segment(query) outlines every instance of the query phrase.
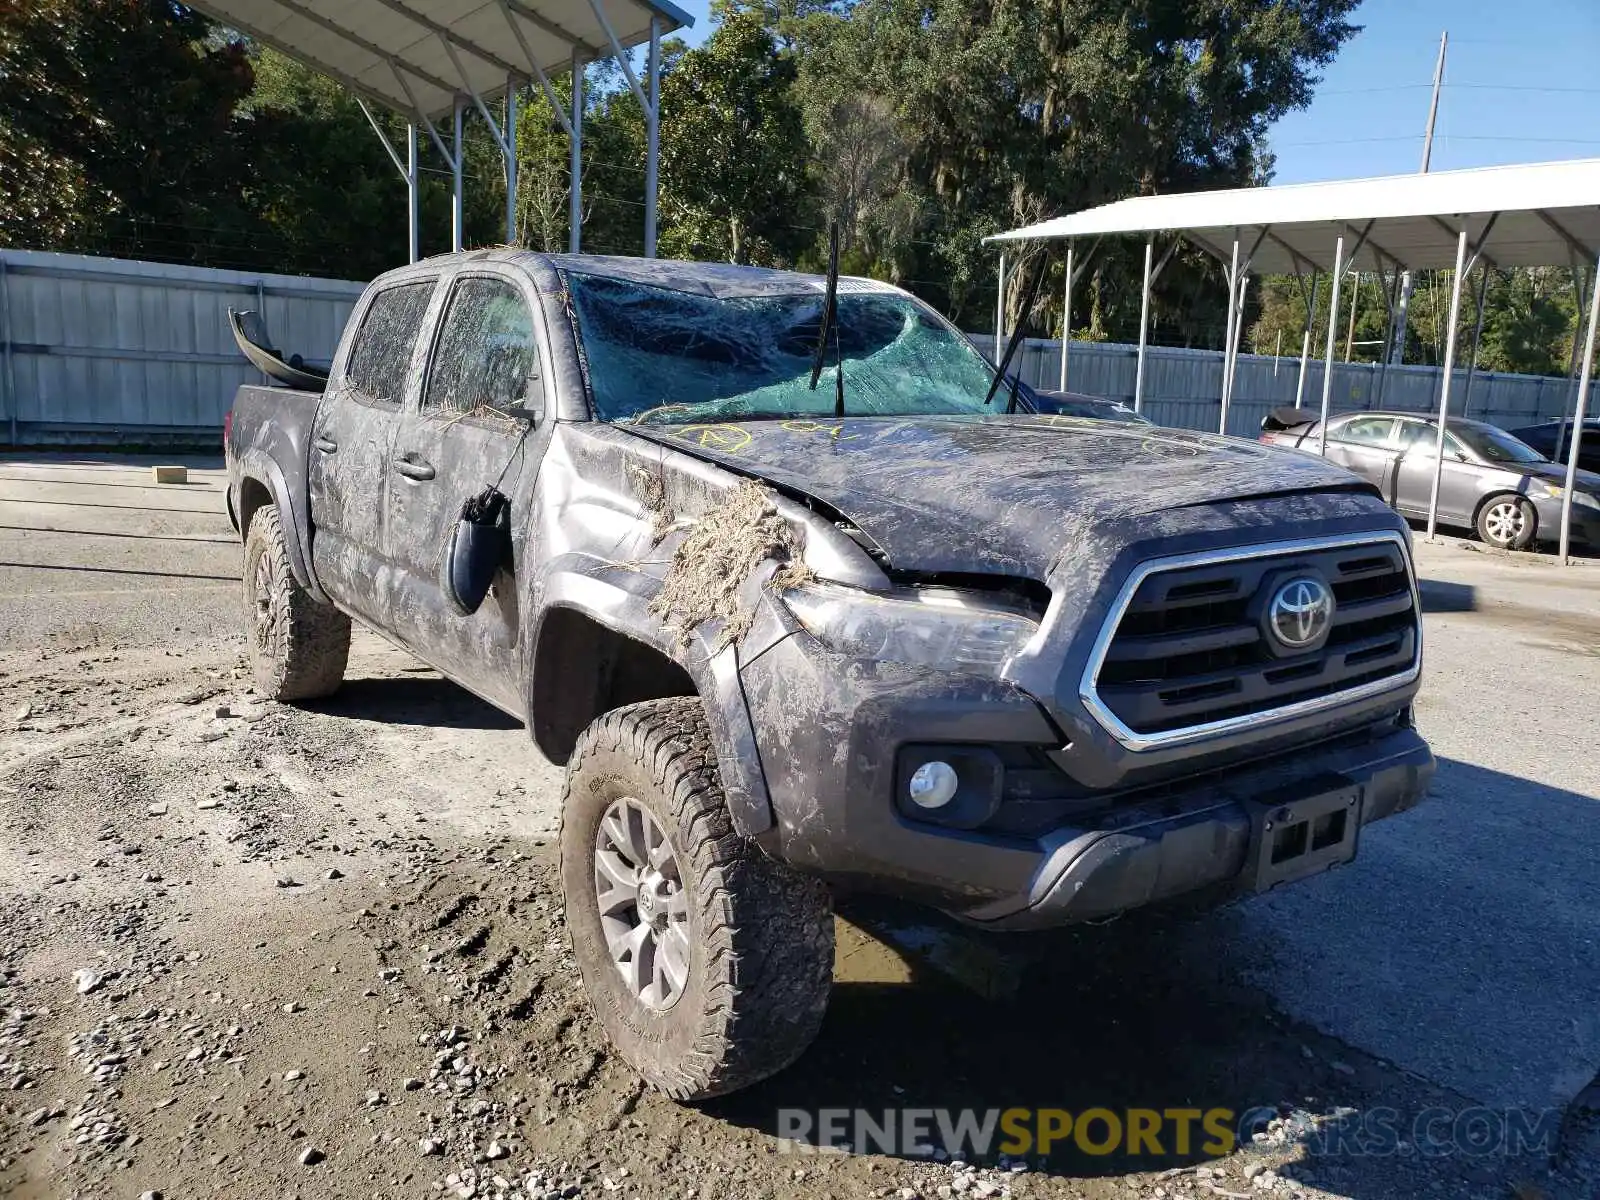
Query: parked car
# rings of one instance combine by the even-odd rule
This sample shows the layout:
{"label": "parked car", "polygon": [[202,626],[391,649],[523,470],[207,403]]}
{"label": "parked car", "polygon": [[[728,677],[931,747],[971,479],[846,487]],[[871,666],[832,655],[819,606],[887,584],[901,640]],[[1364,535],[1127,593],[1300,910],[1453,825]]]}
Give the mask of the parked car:
{"label": "parked car", "polygon": [[378,277],[354,308],[323,391],[241,387],[225,434],[229,512],[243,539],[243,618],[259,691],[284,702],[328,694],[341,685],[353,619],[369,625],[526,724],[539,751],[566,767],[558,861],[571,947],[598,1020],[626,1062],[672,1097],[703,1098],[751,1084],[794,1060],[818,1031],[832,981],[834,885],[888,892],[996,930],[1098,920],[1169,898],[1257,893],[1352,861],[1364,827],[1421,801],[1435,764],[1411,717],[1421,664],[1419,606],[1406,526],[1367,485],[1312,457],[1205,435],[1004,411],[987,361],[959,331],[911,295],[890,286],[718,264],[553,255],[506,249],[436,257]]}
{"label": "parked car", "polygon": [[[1512,435],[1553,461],[1563,464],[1567,463],[1573,426],[1571,422],[1553,421],[1509,431]],[[1579,446],[1578,466],[1585,471],[1600,473],[1600,419],[1586,419],[1583,423],[1583,433]]]}
{"label": "parked car", "polygon": [[[1484,542],[1503,548],[1524,549],[1538,541],[1558,540],[1566,466],[1553,463],[1537,450],[1496,426],[1463,418],[1448,419],[1439,487],[1438,519],[1443,524],[1475,529]],[[1327,457],[1373,483],[1391,505],[1408,518],[1427,518],[1433,482],[1438,430],[1437,420],[1411,412],[1375,411],[1344,414],[1328,421]],[[1277,410],[1264,421],[1260,442],[1318,453],[1320,444],[1318,415],[1308,410]],[[1600,475],[1579,471],[1573,496],[1571,532],[1574,543],[1600,547]]]}
{"label": "parked car", "polygon": [[1154,424],[1130,407],[1118,401],[1086,394],[1029,388],[1027,395],[1028,402],[1035,412],[1132,424],[1150,425]]}

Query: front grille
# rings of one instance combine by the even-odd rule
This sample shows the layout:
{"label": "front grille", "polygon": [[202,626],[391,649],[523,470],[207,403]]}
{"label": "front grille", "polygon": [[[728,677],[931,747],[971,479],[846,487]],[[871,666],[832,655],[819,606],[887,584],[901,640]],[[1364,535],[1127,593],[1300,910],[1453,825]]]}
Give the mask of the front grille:
{"label": "front grille", "polygon": [[[1350,692],[1379,690],[1414,678],[1419,660],[1419,629],[1412,578],[1403,543],[1397,536],[1355,543],[1327,540],[1249,549],[1147,564],[1129,581],[1112,613],[1110,638],[1103,635],[1085,678],[1084,699],[1118,737],[1165,743],[1193,731],[1208,732],[1219,723],[1245,723],[1289,708],[1298,711],[1341,702]],[[1335,601],[1331,627],[1323,644],[1298,655],[1270,644],[1260,613],[1280,581],[1304,574],[1318,577],[1330,587]]]}

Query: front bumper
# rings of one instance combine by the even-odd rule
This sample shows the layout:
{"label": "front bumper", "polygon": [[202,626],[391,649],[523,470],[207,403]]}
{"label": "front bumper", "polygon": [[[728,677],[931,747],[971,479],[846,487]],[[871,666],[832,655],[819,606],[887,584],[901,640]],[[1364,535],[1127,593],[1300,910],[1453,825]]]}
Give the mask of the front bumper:
{"label": "front bumper", "polygon": [[[1571,509],[1571,539],[1575,544],[1600,547],[1600,510],[1574,503]],[[1559,541],[1560,533],[1562,501],[1557,497],[1548,497],[1534,501],[1537,517],[1537,538],[1541,541]]]}
{"label": "front bumper", "polygon": [[[1214,885],[1254,886],[1249,868],[1263,806],[1349,789],[1359,796],[1359,827],[1413,806],[1423,798],[1435,765],[1430,750],[1410,724],[1409,705],[1416,684],[1280,728],[1239,747],[1199,746],[1169,754],[1129,755],[1104,738],[1068,736],[1033,697],[1007,682],[845,658],[827,650],[802,631],[770,640],[739,672],[777,825],[766,836],[774,853],[839,885],[896,895],[993,928],[1027,929],[1092,920]],[[1058,821],[1027,833],[951,829],[906,817],[894,804],[899,748],[926,743],[1034,748],[1056,766],[1069,793]]]}

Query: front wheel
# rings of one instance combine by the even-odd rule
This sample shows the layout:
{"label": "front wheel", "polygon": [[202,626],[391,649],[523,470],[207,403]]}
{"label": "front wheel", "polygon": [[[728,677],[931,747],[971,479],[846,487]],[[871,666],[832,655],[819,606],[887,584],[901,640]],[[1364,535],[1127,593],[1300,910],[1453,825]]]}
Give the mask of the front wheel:
{"label": "front wheel", "polygon": [[1499,495],[1491,498],[1481,506],[1477,519],[1477,530],[1481,539],[1487,543],[1503,549],[1522,550],[1531,544],[1536,533],[1537,515],[1532,504],[1523,497],[1514,495]]}
{"label": "front wheel", "polygon": [[831,985],[834,944],[830,894],[823,884],[771,859],[732,828],[700,699],[690,697],[643,702],[604,714],[581,735],[569,764],[561,820],[560,853],[567,926],[587,994],[601,1025],[621,1057],[651,1084],[678,1100],[698,1100],[738,1090],[777,1072],[800,1056],[820,1028]]}

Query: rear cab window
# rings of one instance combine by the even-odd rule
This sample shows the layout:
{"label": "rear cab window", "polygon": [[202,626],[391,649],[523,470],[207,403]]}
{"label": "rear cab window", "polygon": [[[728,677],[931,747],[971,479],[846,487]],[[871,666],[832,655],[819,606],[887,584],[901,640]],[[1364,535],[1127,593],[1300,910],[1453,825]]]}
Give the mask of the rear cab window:
{"label": "rear cab window", "polygon": [[428,279],[386,288],[374,297],[364,315],[344,369],[344,380],[354,392],[356,399],[397,407],[403,398],[412,357],[437,280]]}

